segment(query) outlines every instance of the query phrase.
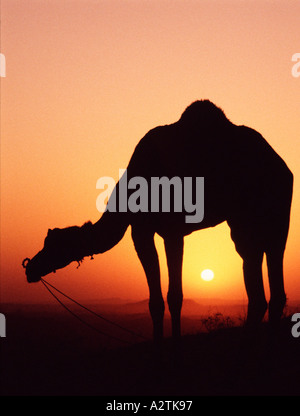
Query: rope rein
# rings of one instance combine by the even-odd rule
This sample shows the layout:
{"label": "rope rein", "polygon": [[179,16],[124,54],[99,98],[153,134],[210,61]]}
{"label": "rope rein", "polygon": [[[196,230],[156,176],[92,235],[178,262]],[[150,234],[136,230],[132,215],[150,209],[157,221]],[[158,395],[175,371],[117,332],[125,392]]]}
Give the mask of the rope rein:
{"label": "rope rein", "polygon": [[102,331],[87,322],[81,318],[66,306],[53,292],[49,287],[50,287],[83,309],[87,311],[95,316],[116,327],[130,334],[148,341],[149,339],[144,336],[122,326],[106,318],[92,310],[81,304],[77,301],[64,293],[48,282],[45,279],[41,278],[41,281],[45,287],[61,306],[65,308],[67,311],[81,322],[92,329],[101,334],[116,340],[131,344],[130,342],[120,338],[113,336]]}

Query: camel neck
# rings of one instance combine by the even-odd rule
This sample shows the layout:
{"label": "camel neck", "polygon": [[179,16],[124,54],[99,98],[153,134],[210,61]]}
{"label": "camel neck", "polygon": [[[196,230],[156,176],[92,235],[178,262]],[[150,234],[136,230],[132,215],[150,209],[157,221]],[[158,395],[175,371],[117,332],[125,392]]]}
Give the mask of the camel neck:
{"label": "camel neck", "polygon": [[103,253],[109,250],[113,247],[122,239],[129,224],[129,220],[128,215],[121,213],[113,213],[106,211],[102,216],[95,224],[89,223],[89,224],[84,231],[83,236],[85,243],[86,251],[88,256],[95,254]]}

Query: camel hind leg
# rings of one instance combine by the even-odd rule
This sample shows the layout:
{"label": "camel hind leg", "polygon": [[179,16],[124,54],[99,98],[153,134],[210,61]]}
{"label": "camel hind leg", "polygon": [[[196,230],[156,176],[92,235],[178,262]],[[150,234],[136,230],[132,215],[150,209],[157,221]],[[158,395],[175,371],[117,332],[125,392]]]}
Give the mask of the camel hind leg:
{"label": "camel hind leg", "polygon": [[265,295],[264,287],[263,283],[262,266],[264,251],[262,247],[259,230],[248,226],[244,226],[240,223],[234,225],[230,224],[231,230],[231,237],[235,244],[236,250],[243,260],[243,270],[244,280],[248,301],[248,308],[246,326],[252,328],[256,327],[263,319],[268,307]]}
{"label": "camel hind leg", "polygon": [[236,247],[237,251],[243,259],[243,268],[246,291],[248,296],[248,310],[247,323],[251,325],[255,325],[260,322],[263,318],[268,306],[266,301],[263,284],[262,267],[263,254],[266,253],[270,291],[269,314],[269,322],[273,327],[279,324],[286,301],[286,297],[284,289],[283,266],[283,257],[287,235],[288,225],[280,226],[270,222],[268,225],[252,226],[253,227],[239,225],[238,227],[231,227],[231,235]]}
{"label": "camel hind leg", "polygon": [[266,245],[266,253],[270,291],[269,314],[269,321],[272,327],[278,326],[281,317],[286,303],[286,296],[284,286],[283,261],[289,226],[289,211],[287,212],[281,212],[276,219],[276,221],[271,221],[268,230],[268,241]]}
{"label": "camel hind leg", "polygon": [[278,187],[278,193],[277,200],[274,201],[273,207],[275,207],[273,214],[269,216],[265,226],[266,234],[265,253],[266,253],[270,291],[269,314],[269,321],[272,328],[276,329],[280,321],[286,302],[286,296],[284,288],[283,260],[289,228],[291,207],[293,188],[293,176],[291,172],[287,170],[286,174],[282,180],[283,187]]}
{"label": "camel hind leg", "polygon": [[253,327],[260,323],[263,319],[267,309],[267,302],[265,297],[265,293],[263,283],[262,267],[263,253],[261,250],[250,251],[243,256],[243,269],[245,286],[248,298],[248,302],[247,325]]}
{"label": "camel hind leg", "polygon": [[274,327],[278,326],[281,317],[286,303],[286,296],[284,288],[283,263],[284,249],[270,249],[266,252],[267,260],[268,272],[270,291],[269,314],[269,321],[271,326]]}

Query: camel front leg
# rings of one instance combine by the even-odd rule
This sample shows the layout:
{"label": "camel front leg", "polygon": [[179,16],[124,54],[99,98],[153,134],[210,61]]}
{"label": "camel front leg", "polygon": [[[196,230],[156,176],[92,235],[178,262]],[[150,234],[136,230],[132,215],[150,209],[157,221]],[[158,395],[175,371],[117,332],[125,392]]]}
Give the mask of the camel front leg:
{"label": "camel front leg", "polygon": [[181,311],[183,298],[182,285],[182,273],[183,251],[183,236],[171,236],[164,239],[165,248],[167,260],[168,269],[169,273],[169,286],[167,298],[172,322],[172,335],[173,339],[178,340],[181,335]]}
{"label": "camel front leg", "polygon": [[153,339],[156,344],[161,344],[163,337],[163,320],[165,307],[161,289],[159,261],[154,241],[154,233],[146,231],[137,227],[132,227],[132,237],[137,254],[140,260],[146,275],[148,284],[150,297],[149,298],[149,309],[153,324]]}

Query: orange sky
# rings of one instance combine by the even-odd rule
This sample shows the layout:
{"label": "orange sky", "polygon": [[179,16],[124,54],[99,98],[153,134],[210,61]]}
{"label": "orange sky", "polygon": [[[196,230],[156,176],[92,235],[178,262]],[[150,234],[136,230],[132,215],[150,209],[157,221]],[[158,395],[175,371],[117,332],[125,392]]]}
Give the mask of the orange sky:
{"label": "orange sky", "polygon": [[[157,125],[176,121],[186,106],[196,99],[208,98],[223,109],[232,123],[249,125],[259,131],[285,160],[295,176],[295,184],[290,233],[285,259],[286,290],[289,299],[300,298],[300,195],[298,181],[300,170],[299,112],[300,79],[292,76],[292,55],[300,51],[300,1],[250,1],[105,0],[1,0],[1,51],[6,57],[6,77],[1,79],[1,302],[49,301],[49,295],[41,284],[27,285],[21,263],[23,258],[32,256],[41,249],[48,228],[82,225],[86,220],[96,221],[100,215],[96,208],[96,180],[103,175],[118,178],[119,169],[126,167],[135,145],[148,130]],[[242,263],[234,248],[227,224],[196,233],[185,240],[184,275],[184,296],[193,298],[212,297],[231,299],[246,299],[242,276]],[[86,260],[77,271],[75,263],[49,277],[49,281],[79,300],[115,297],[139,300],[148,296],[146,280],[133,247],[129,229],[123,240],[110,252],[97,256],[94,261]],[[167,279],[162,239],[156,238],[161,256],[163,290],[166,295]],[[201,281],[200,274],[204,268],[214,269],[215,279],[210,282]]]}

